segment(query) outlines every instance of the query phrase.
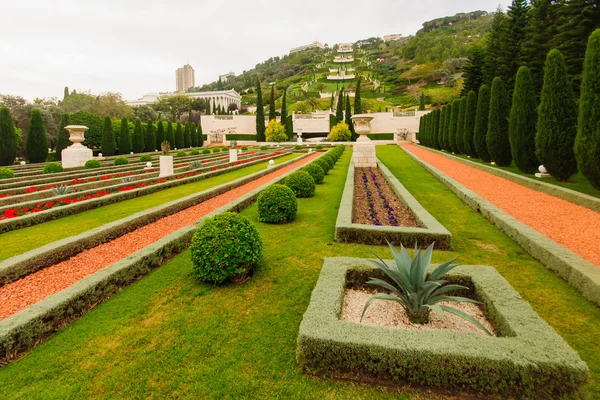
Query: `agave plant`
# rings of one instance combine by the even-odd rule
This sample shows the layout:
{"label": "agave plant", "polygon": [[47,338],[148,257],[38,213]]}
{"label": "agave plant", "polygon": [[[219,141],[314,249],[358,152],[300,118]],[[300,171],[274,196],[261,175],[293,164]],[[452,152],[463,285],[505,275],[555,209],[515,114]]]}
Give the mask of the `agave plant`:
{"label": "agave plant", "polygon": [[194,169],[200,168],[202,164],[201,161],[195,160],[193,161],[191,161],[190,164],[191,168]]}
{"label": "agave plant", "polygon": [[126,176],[128,177],[123,177],[121,180],[122,183],[128,183],[133,182],[133,177],[132,177]]}
{"label": "agave plant", "polygon": [[406,311],[410,321],[414,323],[425,324],[429,323],[429,317],[431,310],[440,316],[444,316],[444,311],[458,316],[484,330],[488,335],[492,335],[479,321],[462,311],[452,307],[438,304],[440,302],[468,302],[480,304],[475,300],[463,297],[445,295],[449,292],[459,290],[470,289],[466,286],[455,284],[448,284],[447,280],[442,279],[447,273],[458,266],[451,263],[456,259],[447,261],[440,265],[428,276],[428,272],[433,252],[433,244],[431,244],[423,254],[416,246],[413,259],[402,245],[399,253],[388,241],[396,266],[388,266],[377,253],[373,252],[379,260],[373,260],[374,264],[392,280],[393,284],[377,278],[371,278],[367,283],[389,290],[392,294],[379,293],[371,297],[366,303],[362,313],[361,320],[370,305],[374,300],[383,300],[396,302],[402,306]]}
{"label": "agave plant", "polygon": [[53,189],[54,194],[59,196],[66,195],[70,190],[71,189],[70,186],[63,185],[59,185],[54,188]]}

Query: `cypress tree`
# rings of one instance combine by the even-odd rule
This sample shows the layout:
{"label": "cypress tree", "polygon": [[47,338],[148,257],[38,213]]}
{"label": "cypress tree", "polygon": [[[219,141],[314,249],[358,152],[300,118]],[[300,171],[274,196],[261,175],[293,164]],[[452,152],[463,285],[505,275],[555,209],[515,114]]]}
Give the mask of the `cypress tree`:
{"label": "cypress tree", "polygon": [[528,17],[528,9],[527,0],[513,0],[507,11],[508,21],[508,31],[507,40],[504,45],[507,50],[508,74],[505,81],[509,102],[512,97],[512,91],[514,87],[515,77],[520,64],[521,53],[521,49],[525,36]]}
{"label": "cypress tree", "polygon": [[447,150],[454,153],[459,151],[456,145],[456,131],[458,124],[458,117],[460,109],[460,99],[455,99],[452,104],[452,108],[450,118],[448,132],[448,148]]}
{"label": "cypress tree", "polygon": [[64,128],[69,125],[69,114],[64,112],[61,116],[57,138],[56,145],[56,155],[59,161],[62,159],[62,151],[70,145],[69,139],[70,135],[68,131]]}
{"label": "cypress tree", "polygon": [[198,143],[198,147],[202,147],[204,143],[203,133],[202,131],[201,120],[198,122],[197,129]]}
{"label": "cypress tree", "polygon": [[165,140],[169,142],[171,150],[172,149],[176,148],[176,143],[174,131],[172,122],[168,120],[167,127],[165,136]]}
{"label": "cypress tree", "polygon": [[[354,115],[363,113],[362,112],[361,99],[361,84],[362,76],[359,75],[359,77],[357,81],[357,84],[355,94],[354,111]],[[352,140],[355,141],[356,139]],[[356,133],[353,134],[356,135]]]}
{"label": "cypress tree", "polygon": [[441,115],[441,109],[436,109],[435,111],[434,109],[434,113],[431,142],[432,146],[432,147],[439,150],[440,149],[439,142],[439,130]]}
{"label": "cypress tree", "polygon": [[153,152],[159,148],[155,148],[156,140],[156,132],[155,132],[152,118],[148,118],[147,125],[144,138],[145,150],[147,152]]}
{"label": "cypress tree", "polygon": [[425,139],[425,115],[424,115],[420,117],[419,123],[419,127],[417,137],[418,140],[420,145],[425,145],[426,140]]}
{"label": "cypress tree", "polygon": [[428,147],[430,146],[429,140],[430,130],[430,114],[428,114],[424,116],[424,120],[423,139],[423,144]]}
{"label": "cypress tree", "polygon": [[192,120],[190,123],[190,132],[191,146],[193,147],[197,147],[198,145],[198,139],[196,129],[196,125]]}
{"label": "cypress tree", "polygon": [[188,122],[185,124],[184,133],[184,147],[187,148],[191,147],[192,146],[191,141],[191,133],[190,122]]}
{"label": "cypress tree", "polygon": [[16,128],[9,109],[2,105],[0,108],[0,166],[8,166],[13,164],[16,156],[18,146]]}
{"label": "cypress tree", "polygon": [[333,111],[335,99],[334,93],[333,95],[332,93],[330,104],[330,111],[334,112]]}
{"label": "cypress tree", "polygon": [[269,107],[269,121],[274,120],[276,120],[276,116],[274,92],[274,85],[271,85],[271,95]]}
{"label": "cypress tree", "polygon": [[420,111],[424,111],[425,109],[425,97],[423,93],[421,93],[419,105],[419,109]]}
{"label": "cypress tree", "polygon": [[441,150],[444,149],[443,141],[444,123],[445,117],[446,119],[447,107],[445,106],[440,109],[438,125],[436,139],[437,145],[437,149]]}
{"label": "cypress tree", "polygon": [[581,95],[579,104],[578,127],[578,131],[575,144],[575,152],[578,165],[580,170],[595,188],[600,190],[600,77],[600,29],[597,29],[590,37],[588,44],[585,58],[581,88]]}
{"label": "cypress tree", "polygon": [[107,115],[104,119],[103,127],[102,132],[101,149],[103,156],[113,156],[116,151],[116,146],[112,124],[111,118]]}
{"label": "cypress tree", "polygon": [[515,86],[509,120],[509,135],[512,158],[519,169],[523,172],[533,174],[537,170],[539,163],[535,155],[535,140],[537,116],[537,98],[533,84],[532,76],[528,67],[522,66],[518,71],[515,82]]}
{"label": "cypress tree", "polygon": [[467,101],[466,97],[460,99],[459,113],[457,119],[456,138],[456,148],[460,154],[466,154],[464,142],[464,130],[466,115],[466,111]]}
{"label": "cypress tree", "polygon": [[132,151],[135,153],[142,153],[144,150],[144,139],[142,127],[140,118],[136,118],[134,123],[134,127],[132,141]]}
{"label": "cypress tree", "polygon": [[281,113],[281,117],[280,121],[284,126],[289,142],[293,139],[293,132],[290,131],[289,128],[287,121],[287,109],[286,100],[287,86],[283,91],[282,104]]}
{"label": "cypress tree", "polygon": [[345,121],[349,128],[351,132],[351,141],[355,141],[357,139],[356,134],[354,131],[354,128],[351,117],[352,116],[351,111],[351,107],[349,95],[348,94],[346,98],[345,117]]}
{"label": "cypress tree", "polygon": [[508,117],[509,111],[506,91],[501,77],[497,77],[493,80],[490,98],[490,106],[488,118],[488,126],[486,138],[487,148],[491,158],[498,166],[509,166],[512,160],[510,144],[508,133]]}
{"label": "cypress tree", "polygon": [[[484,67],[485,83],[490,85],[496,76],[507,78],[509,69],[509,64],[506,43],[508,39],[509,30],[508,21],[502,10],[498,8],[492,21],[485,51],[485,63]],[[514,51],[514,49],[509,49],[509,51]]]}
{"label": "cypress tree", "polygon": [[461,96],[467,96],[470,91],[478,92],[479,88],[484,82],[484,70],[485,54],[483,49],[478,43],[469,49],[469,57],[466,65],[463,69],[464,86],[461,92]]}
{"label": "cypress tree", "polygon": [[476,92],[472,90],[468,92],[466,102],[465,121],[463,134],[464,152],[467,155],[471,157],[477,157],[477,155],[474,144],[474,133],[476,117],[477,105],[477,97]]}
{"label": "cypress tree", "polygon": [[343,121],[344,119],[343,115],[344,105],[344,88],[342,87],[338,96],[338,101],[336,111],[336,117],[338,121]]}
{"label": "cypress tree", "polygon": [[264,110],[262,98],[262,90],[260,84],[260,82],[257,77],[257,99],[256,122],[257,142],[266,142],[265,133],[265,127]]}
{"label": "cypress tree", "polygon": [[477,103],[477,107],[473,139],[474,147],[478,157],[485,162],[491,162],[491,157],[487,149],[487,142],[486,138],[487,134],[489,112],[490,98],[490,91],[488,85],[482,85],[479,90]]}
{"label": "cypress tree", "polygon": [[443,123],[443,129],[441,137],[442,141],[443,149],[449,152],[451,152],[449,137],[450,123],[452,111],[452,104],[449,104],[445,106],[446,112]]}
{"label": "cypress tree", "polygon": [[206,103],[206,115],[210,115],[212,114],[211,109],[211,105],[210,100],[207,100]]}
{"label": "cypress tree", "polygon": [[164,126],[163,121],[159,119],[157,123],[156,138],[156,145],[155,149],[161,150],[161,145],[164,140],[165,142],[165,137]]}
{"label": "cypress tree", "polygon": [[35,108],[31,110],[31,117],[29,129],[26,142],[26,152],[27,158],[30,162],[35,163],[45,162],[48,154],[48,144],[44,124],[43,118],[39,109]]}
{"label": "cypress tree", "polygon": [[563,57],[558,50],[551,50],[548,54],[544,71],[544,80],[540,102],[535,141],[537,157],[551,175],[559,181],[566,181],[578,170],[574,152],[574,145],[577,132],[577,109],[573,94],[572,86]]}
{"label": "cypress tree", "polygon": [[69,95],[69,90],[67,86],[64,87],[63,96],[63,100],[65,100]]}
{"label": "cypress tree", "polygon": [[123,155],[131,153],[131,139],[129,131],[128,119],[124,116],[121,121],[121,125],[118,143],[119,154]]}
{"label": "cypress tree", "polygon": [[185,142],[183,128],[181,123],[177,122],[175,133],[175,141],[176,147],[178,150],[182,150],[185,146]]}

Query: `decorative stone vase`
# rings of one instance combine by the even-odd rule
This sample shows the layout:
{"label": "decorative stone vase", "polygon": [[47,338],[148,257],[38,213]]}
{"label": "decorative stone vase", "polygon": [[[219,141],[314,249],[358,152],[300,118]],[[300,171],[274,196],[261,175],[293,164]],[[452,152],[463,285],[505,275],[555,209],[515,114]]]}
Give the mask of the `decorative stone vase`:
{"label": "decorative stone vase", "polygon": [[367,135],[371,130],[370,122],[374,117],[368,114],[357,114],[351,117],[354,124],[355,131],[359,136],[354,146],[353,157],[353,162],[355,167],[377,168],[377,161],[375,149],[375,145]]}
{"label": "decorative stone vase", "polygon": [[368,114],[357,114],[351,117],[354,124],[354,128],[355,132],[359,135],[357,141],[370,141],[367,135],[371,132],[371,127],[370,122],[374,117]]}
{"label": "decorative stone vase", "polygon": [[85,140],[84,136],[84,132],[89,129],[87,126],[79,125],[69,125],[64,128],[69,132],[69,139],[73,144],[61,151],[61,157],[63,168],[83,167],[87,161],[93,159],[93,154],[92,150],[80,144]]}

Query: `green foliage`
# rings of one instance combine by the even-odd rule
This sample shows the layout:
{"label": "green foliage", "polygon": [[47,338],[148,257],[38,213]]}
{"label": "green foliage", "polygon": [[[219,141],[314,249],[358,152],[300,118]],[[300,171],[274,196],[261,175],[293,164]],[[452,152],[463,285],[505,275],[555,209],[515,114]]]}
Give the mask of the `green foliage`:
{"label": "green foliage", "polygon": [[270,149],[269,148],[268,146],[264,145],[260,147],[260,150],[263,151]]}
{"label": "green foliage", "polygon": [[120,156],[121,157],[117,157],[114,161],[114,165],[117,166],[123,165],[127,165],[129,164],[129,160],[126,157]]}
{"label": "green foliage", "polygon": [[216,148],[213,149],[213,153],[217,153],[221,152],[221,148],[216,147]]}
{"label": "green foliage", "polygon": [[[74,125],[83,125],[88,127],[88,129],[85,133],[85,140],[81,143],[84,145],[91,148],[100,148],[102,139],[103,129],[103,119],[99,115],[89,112],[77,112],[69,115],[69,124]],[[71,98],[73,94],[68,97]],[[69,141],[68,145],[70,145]]]}
{"label": "green foliage", "polygon": [[560,181],[566,181],[578,170],[574,152],[575,139],[577,132],[577,109],[573,95],[572,86],[563,57],[558,50],[552,50],[547,57],[544,72],[544,80],[540,102],[535,141],[537,158],[544,166],[550,175]]}
{"label": "green foliage", "polygon": [[112,121],[109,116],[105,116],[103,126],[102,134],[101,151],[104,156],[113,156],[116,151],[116,147],[114,134],[112,125]]}
{"label": "green foliage", "polygon": [[266,141],[265,132],[264,105],[263,105],[261,84],[258,78],[256,80],[257,89],[256,87],[257,95],[257,99],[256,108],[257,106],[256,115],[256,123],[257,141],[262,142]]}
{"label": "green foliage", "polygon": [[41,114],[40,109],[34,108],[31,112],[31,117],[28,134],[26,142],[26,154],[29,161],[33,163],[45,162],[48,154],[48,143],[43,119]]}
{"label": "green foliage", "polygon": [[203,149],[202,152],[202,154],[209,154],[211,153],[210,149]]}
{"label": "green foliage", "polygon": [[[495,77],[501,77],[507,80],[509,72],[509,63],[506,45],[509,33],[509,22],[502,10],[499,8],[494,15],[491,25],[487,40],[484,71],[485,75],[485,83],[490,86]],[[515,51],[515,49],[510,49],[510,51]]]}
{"label": "green foliage", "polygon": [[329,117],[330,126],[330,130],[336,125],[338,124],[338,120],[336,116],[332,114],[330,114]]}
{"label": "green foliage", "polygon": [[369,306],[374,300],[392,301],[398,303],[407,313],[409,320],[414,323],[423,324],[429,323],[429,315],[431,311],[442,317],[445,311],[458,316],[475,325],[491,336],[493,335],[477,320],[465,312],[446,305],[439,305],[440,302],[463,302],[480,303],[468,298],[448,295],[449,292],[460,290],[469,290],[467,286],[453,284],[449,284],[443,279],[445,275],[458,266],[452,264],[453,260],[446,261],[440,265],[428,276],[428,272],[432,257],[433,249],[432,243],[423,254],[420,249],[415,248],[414,261],[402,245],[399,253],[388,241],[389,247],[393,255],[395,265],[389,266],[374,252],[378,260],[372,262],[392,280],[392,284],[377,278],[371,278],[367,283],[384,289],[394,294],[380,293],[373,296],[366,303],[362,313],[361,320]]}
{"label": "green foliage", "polygon": [[190,247],[194,275],[201,281],[216,283],[221,283],[229,279],[234,282],[243,281],[250,275],[255,267],[262,260],[262,244],[259,232],[255,225],[247,218],[231,212],[226,212],[207,219],[202,223],[193,236]]}
{"label": "green foliage", "polygon": [[476,119],[477,105],[477,96],[474,90],[470,90],[467,95],[467,100],[465,115],[465,120],[463,136],[464,150],[465,154],[472,157],[477,157],[477,155],[474,144],[474,132]]}
{"label": "green foliage", "polygon": [[223,150],[221,151],[227,152],[225,151],[229,151],[229,147],[225,146],[224,145],[221,149]]}
{"label": "green foliage", "polygon": [[507,96],[502,78],[497,77],[493,80],[490,98],[490,106],[488,118],[488,126],[486,138],[487,150],[492,160],[499,166],[506,166],[510,165],[512,158],[509,138],[508,133],[508,117],[509,113]]}
{"label": "green foliage", "polygon": [[259,221],[269,223],[286,223],[294,220],[297,212],[297,201],[295,193],[287,186],[279,184],[273,184],[268,187],[259,194],[257,202],[259,218]]}
{"label": "green foliage", "polygon": [[530,70],[524,66],[519,69],[516,77],[515,86],[509,120],[509,135],[512,157],[518,168],[523,172],[531,174],[535,173],[539,165],[535,152],[535,142],[537,115],[537,99]]}
{"label": "green foliage", "polygon": [[328,163],[329,167],[329,169],[333,169],[333,168],[335,164],[336,160],[332,155],[330,152],[328,152],[326,153],[319,158],[323,160],[324,160]]}
{"label": "green foliage", "polygon": [[340,122],[331,129],[328,137],[330,141],[334,142],[341,141],[350,141],[351,137],[351,132],[346,122]]}
{"label": "green foliage", "polygon": [[142,153],[145,147],[144,144],[144,140],[143,131],[140,118],[136,118],[134,124],[134,128],[132,140],[132,151],[135,153]]}
{"label": "green foliage", "polygon": [[190,124],[189,122],[185,124],[184,131],[184,147],[187,148],[191,147],[191,131]]}
{"label": "green foliage", "polygon": [[444,107],[445,113],[443,117],[443,129],[441,133],[441,139],[442,149],[447,151],[451,151],[449,134],[450,128],[450,123],[452,112],[452,104],[449,104]]}
{"label": "green foliage", "polygon": [[362,112],[361,95],[361,91],[362,75],[359,75],[356,86],[354,102],[354,114],[361,114]]}
{"label": "green foliage", "polygon": [[242,145],[241,150],[246,151],[248,150],[248,147],[247,146],[243,146]]}
{"label": "green foliage", "polygon": [[185,157],[187,155],[185,151],[178,151],[176,154],[177,157]]}
{"label": "green foliage", "polygon": [[60,120],[55,149],[58,161],[62,159],[62,150],[70,146],[69,135],[68,131],[64,128],[69,125],[69,113],[63,113]]}
{"label": "green foliage", "polygon": [[144,140],[145,151],[148,152],[153,152],[159,148],[160,147],[156,147],[157,141],[153,123],[152,119],[148,119],[145,131]]}
{"label": "green foliage", "polygon": [[322,184],[324,179],[325,173],[322,167],[316,163],[313,162],[308,165],[304,168],[304,172],[305,171],[311,175],[314,180],[315,184]]}
{"label": "green foliage", "polygon": [[294,150],[302,150],[302,146],[300,145],[295,145],[294,148]]}
{"label": "green foliage", "polygon": [[202,147],[204,143],[204,136],[202,132],[201,120],[200,122],[199,120],[197,127],[197,131],[196,133],[198,137],[198,144],[197,142],[198,147]]}
{"label": "green foliage", "polygon": [[0,180],[3,179],[10,179],[14,178],[15,175],[12,169],[6,168],[0,168]]}
{"label": "green foliage", "polygon": [[448,131],[448,147],[446,150],[453,152],[458,152],[458,149],[456,145],[456,136],[457,132],[456,132],[458,125],[458,117],[460,109],[460,99],[453,100],[451,111],[449,124]]}
{"label": "green foliage", "polygon": [[59,173],[64,171],[63,167],[60,164],[51,162],[53,163],[50,163],[46,164],[43,170],[43,174],[46,174]]}
{"label": "green foliage", "polygon": [[459,112],[457,120],[456,137],[456,148],[461,155],[466,153],[465,149],[464,140],[464,128],[465,124],[466,112],[467,101],[466,97],[462,97],[460,100]]}
{"label": "green foliage", "polygon": [[158,120],[157,124],[156,137],[156,149],[161,149],[161,143],[166,140],[165,136],[164,125],[162,120]]}
{"label": "green foliage", "polygon": [[146,154],[140,157],[140,162],[150,162],[152,161],[152,157],[150,155]]}
{"label": "green foliage", "polygon": [[307,172],[303,171],[296,171],[289,175],[285,180],[285,185],[291,189],[295,194],[297,198],[302,198],[313,197],[315,190],[315,180],[312,175]]}
{"label": "green foliage", "polygon": [[276,119],[275,99],[274,89],[274,85],[271,85],[271,94],[269,106],[269,122]]}
{"label": "green foliage", "polygon": [[483,48],[478,43],[469,49],[469,59],[463,70],[463,77],[464,79],[463,88],[461,92],[461,96],[467,96],[470,91],[476,93],[484,82],[484,75],[485,53]]}
{"label": "green foliage", "polygon": [[336,111],[335,118],[336,116],[337,121],[343,121],[344,117],[343,113],[344,109],[344,87],[342,86],[338,95],[338,97]]}
{"label": "green foliage", "polygon": [[178,122],[176,126],[175,135],[175,148],[180,149],[184,148],[185,142],[183,128],[182,124]]}
{"label": "green foliage", "polygon": [[598,29],[590,36],[586,53],[581,88],[581,95],[579,104],[578,127],[578,131],[575,143],[575,153],[579,169],[582,173],[596,189],[600,189],[600,29]]}
{"label": "green foliage", "polygon": [[315,149],[318,150],[322,150],[323,148],[324,147],[320,144],[316,145]]}
{"label": "green foliage", "polygon": [[275,119],[271,119],[268,124],[265,131],[266,140],[269,142],[285,142],[288,138],[287,134],[286,134],[284,126],[279,122],[278,123]]}
{"label": "green foliage", "polygon": [[16,129],[10,111],[7,107],[3,106],[0,109],[0,165],[5,166],[13,164],[15,159],[18,145]]}
{"label": "green foliage", "polygon": [[326,176],[328,173],[330,169],[330,165],[325,159],[319,158],[318,159],[314,161],[314,162],[322,168]]}
{"label": "green foliage", "polygon": [[198,145],[198,137],[197,132],[196,125],[194,122],[190,122],[190,134],[191,146],[193,147],[197,147]]}
{"label": "green foliage", "polygon": [[84,168],[87,169],[99,168],[101,167],[101,163],[98,160],[92,159],[85,162]]}
{"label": "green foliage", "polygon": [[425,95],[422,93],[421,92],[419,104],[419,109],[420,111],[424,111],[425,109]]}
{"label": "green foliage", "polygon": [[477,103],[477,107],[474,132],[473,141],[475,150],[479,158],[486,162],[492,161],[487,148],[487,142],[486,140],[488,124],[490,99],[490,91],[488,85],[482,85],[479,90]]}
{"label": "green foliage", "polygon": [[201,154],[200,153],[200,151],[198,150],[192,150],[190,153],[190,155],[194,155],[193,156]]}
{"label": "green foliage", "polygon": [[126,117],[121,118],[121,127],[118,142],[119,154],[123,155],[131,153],[131,137],[129,132],[128,121]]}
{"label": "green foliage", "polygon": [[169,143],[172,148],[176,146],[175,133],[174,135],[173,125],[171,121],[168,121],[167,126],[165,137],[165,140]]}

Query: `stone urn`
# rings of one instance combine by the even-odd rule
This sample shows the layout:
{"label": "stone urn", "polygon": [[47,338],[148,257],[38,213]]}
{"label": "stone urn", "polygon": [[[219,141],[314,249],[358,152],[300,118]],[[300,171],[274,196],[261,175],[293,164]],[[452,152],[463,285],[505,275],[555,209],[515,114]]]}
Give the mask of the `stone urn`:
{"label": "stone urn", "polygon": [[357,142],[364,142],[371,141],[367,136],[371,131],[371,124],[370,126],[371,121],[374,117],[368,114],[356,114],[351,117],[354,124],[354,128],[355,132],[359,135]]}
{"label": "stone urn", "polygon": [[89,129],[87,126],[79,125],[69,125],[64,128],[69,132],[70,136],[69,139],[73,144],[63,150],[61,154],[62,166],[65,168],[79,167],[84,166],[87,161],[93,159],[93,154],[92,150],[82,145],[82,143],[85,139],[83,134]]}
{"label": "stone urn", "polygon": [[377,160],[374,142],[366,135],[371,132],[371,127],[370,122],[374,117],[368,114],[356,114],[350,118],[352,118],[354,125],[355,131],[359,136],[354,146],[353,157],[353,162],[355,167],[377,168]]}

